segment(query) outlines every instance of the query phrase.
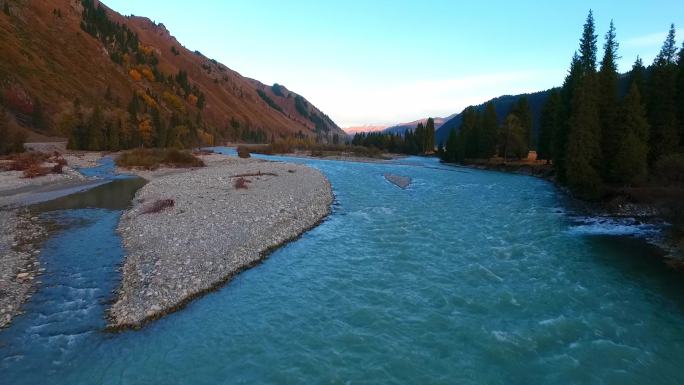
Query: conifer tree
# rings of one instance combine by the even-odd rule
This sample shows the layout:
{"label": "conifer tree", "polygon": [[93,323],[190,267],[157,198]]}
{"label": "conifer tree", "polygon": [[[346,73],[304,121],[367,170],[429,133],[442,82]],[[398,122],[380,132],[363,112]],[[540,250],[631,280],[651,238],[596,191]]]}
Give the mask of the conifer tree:
{"label": "conifer tree", "polygon": [[498,136],[498,118],[494,103],[489,102],[486,107],[482,117],[481,132],[480,157],[485,159],[490,158],[496,155],[496,151]]}
{"label": "conifer tree", "polygon": [[94,109],[90,118],[87,123],[87,134],[88,142],[87,149],[95,151],[105,149],[105,123],[103,114],[101,109],[99,105],[94,108]]}
{"label": "conifer tree", "polygon": [[611,171],[611,180],[622,183],[636,183],[645,180],[647,174],[648,144],[649,127],[644,107],[642,103],[638,87],[636,83],[632,84],[629,92],[622,104],[619,123],[622,129],[622,133]]}
{"label": "conifer tree", "polygon": [[596,72],[597,52],[597,42],[598,36],[595,29],[595,23],[592,10],[590,10],[584,25],[582,37],[580,41],[580,61],[583,74],[588,74]]}
{"label": "conifer tree", "polygon": [[602,181],[599,173],[600,151],[598,131],[600,124],[597,106],[595,99],[594,81],[593,76],[586,76],[574,93],[570,116],[565,165],[565,175],[568,186],[580,196],[589,199],[597,198],[600,192]]}
{"label": "conifer tree", "polygon": [[617,124],[619,76],[617,69],[617,63],[618,57],[617,50],[619,45],[616,39],[615,29],[613,21],[611,21],[609,30],[606,34],[604,48],[604,54],[598,76],[599,88],[598,107],[601,124],[601,148],[602,156],[604,160],[602,170],[603,177],[608,179],[614,166],[614,162],[622,136],[621,131]]}
{"label": "conifer tree", "polygon": [[651,128],[649,162],[652,164],[662,157],[674,153],[679,145],[679,127],[677,121],[677,108],[676,104],[677,92],[676,82],[678,73],[674,24],[672,25],[667,37],[651,68],[651,74],[649,80],[648,117]]}
{"label": "conifer tree", "polygon": [[477,158],[479,154],[479,147],[478,149],[479,139],[478,114],[474,107],[470,106],[462,112],[463,119],[459,133],[463,138],[462,145],[464,146],[464,150],[463,158],[471,158],[469,159]]}
{"label": "conifer tree", "polygon": [[556,88],[549,93],[549,96],[543,108],[541,116],[539,139],[538,138],[537,151],[538,159],[549,161],[555,158],[555,136],[560,134],[564,123],[562,119],[562,99],[559,91]]}
{"label": "conifer tree", "polygon": [[646,104],[645,99],[643,94],[643,90],[646,90],[646,68],[644,67],[642,59],[638,55],[635,61],[629,74],[629,80],[628,82],[631,89],[631,85],[635,84],[642,94],[642,103]]}
{"label": "conifer tree", "polygon": [[582,77],[582,68],[580,56],[576,52],[572,59],[570,69],[561,89],[562,108],[561,113],[561,117],[562,123],[557,127],[557,131],[554,136],[553,155],[553,161],[558,180],[562,183],[566,183],[566,177],[565,173],[566,169],[567,147],[568,134],[570,129],[569,124],[570,113],[573,99]]}
{"label": "conifer tree", "polygon": [[676,104],[678,113],[678,121],[680,129],[679,132],[680,145],[684,147],[684,42],[679,52],[678,63],[678,72],[677,95],[677,100]]}
{"label": "conifer tree", "polygon": [[3,11],[7,16],[11,16],[10,7],[9,9],[9,4],[8,0],[5,0],[3,7]]}
{"label": "conifer tree", "polygon": [[458,135],[455,129],[452,129],[449,134],[444,152],[444,161],[449,163],[453,163],[457,161],[457,145]]}
{"label": "conifer tree", "polygon": [[430,153],[434,152],[435,142],[435,126],[433,117],[427,120],[426,127],[425,138],[423,152],[426,153]]}
{"label": "conifer tree", "polygon": [[512,112],[518,117],[524,136],[526,143],[527,149],[534,148],[533,127],[533,121],[532,114],[527,96],[521,96],[518,100]]}

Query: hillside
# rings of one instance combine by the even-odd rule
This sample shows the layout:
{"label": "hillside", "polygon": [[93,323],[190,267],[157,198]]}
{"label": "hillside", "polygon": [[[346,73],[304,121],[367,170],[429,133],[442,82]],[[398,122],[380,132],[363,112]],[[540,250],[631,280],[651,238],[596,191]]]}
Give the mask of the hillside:
{"label": "hillside", "polygon": [[[530,94],[516,95],[510,95],[500,96],[475,107],[477,111],[483,111],[486,105],[490,102],[494,103],[498,118],[501,124],[505,118],[510,112],[516,102],[523,96],[527,96],[532,114],[533,118],[533,131],[535,136],[537,135],[542,109],[548,97],[549,90]],[[436,143],[445,143],[452,129],[457,129],[461,126],[462,120],[462,114],[458,113],[436,130]]]}
{"label": "hillside", "polygon": [[255,80],[246,78],[220,63],[183,47],[162,24],[156,24],[145,17],[125,17],[94,0],[47,0],[39,1],[9,0],[9,15],[0,12],[0,102],[21,125],[42,134],[72,137],[82,131],[89,130],[81,147],[99,147],[110,150],[108,137],[129,135],[128,145],[190,145],[209,144],[230,140],[267,141],[289,136],[314,137],[324,142],[344,133],[333,121],[304,98],[280,85],[268,86]]}

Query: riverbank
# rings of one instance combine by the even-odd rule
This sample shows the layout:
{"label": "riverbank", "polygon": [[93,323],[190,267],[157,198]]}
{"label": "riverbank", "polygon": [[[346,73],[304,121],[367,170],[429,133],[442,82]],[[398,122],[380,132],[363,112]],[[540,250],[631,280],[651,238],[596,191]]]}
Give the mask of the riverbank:
{"label": "riverbank", "polygon": [[47,232],[38,222],[37,218],[31,217],[25,212],[14,209],[0,210],[0,266],[0,329],[8,326],[16,315],[21,314],[21,307],[30,297],[36,286],[36,279],[40,272],[40,265],[37,257],[39,253],[39,244],[46,236]]}
{"label": "riverbank", "polygon": [[167,173],[162,170],[141,173],[151,181],[138,192],[131,208],[122,216],[118,229],[122,237],[127,256],[122,268],[122,281],[116,293],[116,301],[108,312],[109,329],[139,328],[145,323],[179,309],[193,299],[221,286],[239,272],[260,262],[275,248],[296,238],[316,225],[328,215],[333,198],[330,183],[320,172],[305,166],[254,159],[236,159],[211,155],[204,158],[208,166],[191,172],[177,172]]}
{"label": "riverbank", "polygon": [[556,179],[552,166],[543,162],[511,162],[471,161],[460,165],[470,168],[519,174],[537,177],[550,181],[569,198],[574,209],[590,216],[614,218],[633,218],[638,221],[651,222],[661,225],[666,222],[671,225],[665,232],[666,239],[655,244],[672,257],[677,259],[671,265],[684,270],[684,262],[680,262],[684,256],[684,225],[682,217],[684,210],[684,188],[670,187],[631,187],[609,188],[600,201],[591,202],[577,198],[564,186],[560,185]]}

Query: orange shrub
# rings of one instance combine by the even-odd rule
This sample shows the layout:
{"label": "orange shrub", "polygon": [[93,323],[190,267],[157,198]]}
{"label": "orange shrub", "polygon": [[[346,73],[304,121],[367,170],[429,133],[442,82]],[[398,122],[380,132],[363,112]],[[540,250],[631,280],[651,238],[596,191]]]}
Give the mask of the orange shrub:
{"label": "orange shrub", "polygon": [[130,77],[135,81],[138,82],[142,80],[142,76],[139,71],[138,71],[135,69],[131,69],[129,72]]}
{"label": "orange shrub", "polygon": [[188,103],[194,106],[197,104],[198,98],[193,94],[189,94],[187,98]]}
{"label": "orange shrub", "polygon": [[165,91],[162,96],[163,101],[169,106],[182,113],[185,113],[185,108],[181,99],[171,92]]}
{"label": "orange shrub", "polygon": [[146,67],[142,69],[142,73],[148,81],[153,82],[156,80],[154,73],[148,68]]}

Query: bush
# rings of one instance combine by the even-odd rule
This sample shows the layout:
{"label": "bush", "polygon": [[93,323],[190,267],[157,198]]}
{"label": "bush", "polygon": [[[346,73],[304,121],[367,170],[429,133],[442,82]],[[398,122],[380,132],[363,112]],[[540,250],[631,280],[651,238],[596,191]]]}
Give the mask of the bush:
{"label": "bush", "polygon": [[239,177],[235,182],[234,185],[235,189],[248,189],[248,183],[251,183],[251,181],[243,177]]}
{"label": "bush", "polygon": [[658,182],[665,184],[684,184],[684,154],[673,154],[664,157],[657,161],[654,167],[653,173]]}
{"label": "bush", "polygon": [[51,168],[41,166],[40,164],[33,164],[24,170],[23,173],[24,178],[34,178],[47,175],[51,172]]}
{"label": "bush", "polygon": [[251,157],[250,153],[250,149],[244,146],[238,146],[237,151],[239,157],[242,158],[249,158]]}
{"label": "bush", "polygon": [[142,210],[142,214],[146,214],[159,213],[167,208],[174,207],[175,203],[174,199],[160,199],[162,200],[157,200]]}
{"label": "bush", "polygon": [[182,168],[201,167],[205,165],[203,161],[186,151],[182,151],[175,149],[134,149],[136,150],[127,151],[121,154],[116,160],[117,166],[128,168],[137,168],[141,169],[154,170],[160,167]]}

